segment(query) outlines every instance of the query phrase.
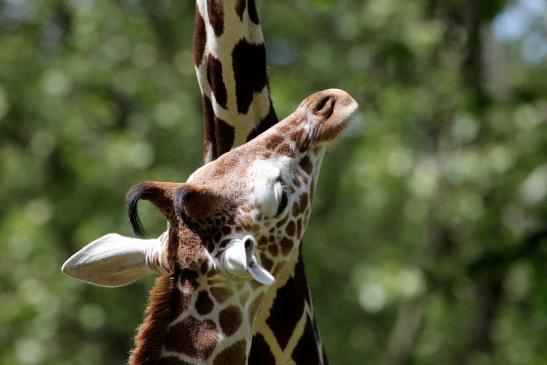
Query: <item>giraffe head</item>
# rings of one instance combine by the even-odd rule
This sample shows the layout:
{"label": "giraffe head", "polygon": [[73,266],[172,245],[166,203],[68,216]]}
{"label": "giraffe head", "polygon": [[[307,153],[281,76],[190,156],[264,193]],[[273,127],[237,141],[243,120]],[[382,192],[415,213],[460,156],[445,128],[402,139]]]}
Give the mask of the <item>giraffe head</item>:
{"label": "giraffe head", "polygon": [[185,183],[143,182],[128,192],[128,202],[130,219],[136,234],[142,234],[143,230],[137,215],[137,202],[142,199],[151,201],[168,220],[168,231],[157,239],[145,240],[125,237],[115,234],[108,234],[91,243],[70,258],[63,266],[63,272],[78,279],[100,285],[111,286],[126,285],[152,272],[163,274],[179,269],[192,270],[203,276],[212,277],[229,282],[250,282],[271,285],[286,262],[295,252],[309,220],[314,191],[325,147],[339,135],[358,106],[354,99],[342,90],[330,89],[313,94],[304,100],[292,114],[259,136],[195,171]]}

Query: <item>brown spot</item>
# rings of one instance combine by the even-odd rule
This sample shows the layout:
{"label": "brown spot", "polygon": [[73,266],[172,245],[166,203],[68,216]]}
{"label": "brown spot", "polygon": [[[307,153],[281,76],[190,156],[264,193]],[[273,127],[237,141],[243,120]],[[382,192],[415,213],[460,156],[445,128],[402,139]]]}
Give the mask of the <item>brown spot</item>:
{"label": "brown spot", "polygon": [[207,292],[205,291],[200,291],[196,300],[195,307],[196,307],[196,311],[201,315],[205,315],[209,313],[210,313],[213,308],[214,305]]}
{"label": "brown spot", "polygon": [[258,241],[258,246],[266,246],[268,244],[268,240],[266,236],[262,236]]}
{"label": "brown spot", "polygon": [[259,122],[257,126],[253,129],[247,138],[247,142],[251,140],[274,125],[279,121],[272,104],[270,99],[270,108],[268,113],[266,117]]}
{"label": "brown spot", "polygon": [[246,340],[240,340],[224,350],[218,354],[213,363],[213,365],[241,365],[245,364],[246,360]]}
{"label": "brown spot", "polygon": [[268,250],[271,254],[273,256],[277,256],[279,252],[279,249],[277,244],[271,244],[268,248]]}
{"label": "brown spot", "polygon": [[298,202],[295,202],[292,207],[292,216],[296,217],[296,215],[297,217],[300,211],[300,208]]}
{"label": "brown spot", "polygon": [[194,272],[189,270],[185,270],[183,274],[181,274],[180,281],[182,289],[187,292],[191,292],[197,289],[198,285],[197,278],[197,273]]}
{"label": "brown spot", "polygon": [[307,193],[303,193],[299,198],[299,200],[297,204],[296,202],[293,206],[292,212],[294,217],[298,216],[305,211],[308,206],[308,195]]}
{"label": "brown spot", "polygon": [[236,0],[236,2],[235,6],[236,12],[240,18],[240,20],[243,20],[243,16],[246,5],[246,0]]}
{"label": "brown spot", "polygon": [[308,197],[308,193],[306,192],[304,192],[300,197],[300,205],[301,205],[305,208],[303,209],[307,208],[307,207],[309,203]]}
{"label": "brown spot", "polygon": [[308,289],[305,277],[304,268],[302,261],[302,256],[299,252],[299,257],[295,267],[293,276],[289,278],[285,285],[278,290],[276,298],[270,310],[269,316],[266,322],[268,324],[282,349],[285,348],[294,331],[295,327],[302,315]]}
{"label": "brown spot", "polygon": [[195,10],[195,25],[193,37],[193,52],[195,65],[199,66],[203,57],[206,41],[206,36],[205,23],[203,18],[200,13],[197,4]]}
{"label": "brown spot", "polygon": [[292,132],[290,136],[292,141],[294,141],[298,146],[303,145],[307,145],[306,141],[307,137],[308,134],[304,128],[301,128],[297,130],[293,132]]}
{"label": "brown spot", "polygon": [[313,164],[310,159],[306,156],[305,156],[300,160],[299,164],[300,166],[308,175],[312,173],[313,169]]}
{"label": "brown spot", "polygon": [[305,328],[303,333],[292,353],[292,357],[297,364],[320,364],[319,355],[318,344],[315,335],[315,331],[313,323],[311,319],[307,317]]}
{"label": "brown spot", "polygon": [[181,293],[179,304],[179,305],[176,312],[177,312],[177,315],[179,315],[183,313],[188,309],[192,298],[192,294],[185,294]]}
{"label": "brown spot", "polygon": [[[257,45],[251,44],[242,38],[235,46],[232,53],[232,59],[233,69],[236,86],[236,100],[239,113],[247,114],[254,97],[254,93],[259,92],[267,86],[266,63],[266,51],[263,43]],[[249,10],[251,10],[251,5],[249,2]]]}
{"label": "brown spot", "polygon": [[213,93],[218,104],[224,108],[226,108],[227,97],[227,93],[222,74],[222,65],[220,61],[213,56],[214,55],[209,54],[207,61],[207,79]]}
{"label": "brown spot", "polygon": [[209,290],[218,303],[222,303],[228,299],[234,294],[231,290],[221,287],[213,287]]}
{"label": "brown spot", "polygon": [[222,35],[224,28],[224,12],[222,6],[223,3],[220,1],[212,0],[208,0],[207,3],[209,19],[211,25],[214,31],[216,36],[219,37]]}
{"label": "brown spot", "polygon": [[303,232],[302,233],[303,226],[302,228],[302,223],[301,219],[298,219],[297,222],[297,237],[300,238]]}
{"label": "brown spot", "polygon": [[258,25],[259,24],[259,20],[257,11],[256,9],[255,0],[248,0],[249,4],[248,5],[249,18],[250,16],[251,21]]}
{"label": "brown spot", "polygon": [[262,303],[262,300],[264,296],[264,294],[262,293],[256,298],[254,300],[249,307],[249,317],[251,320],[254,319],[258,312]]}
{"label": "brown spot", "polygon": [[240,326],[242,322],[242,315],[240,309],[232,305],[222,310],[219,314],[219,323],[222,330],[226,336],[230,336],[236,332]]}
{"label": "brown spot", "polygon": [[294,243],[289,239],[284,237],[281,241],[280,243],[281,251],[283,255],[287,255],[292,251]]}
{"label": "brown spot", "polygon": [[295,232],[295,225],[294,221],[290,221],[287,225],[286,227],[286,231],[287,235],[292,236],[290,237],[294,236]]}
{"label": "brown spot", "polygon": [[262,266],[267,270],[270,271],[273,265],[273,262],[267,257],[263,254],[260,254],[261,262]]}
{"label": "brown spot", "polygon": [[208,264],[209,263],[205,262],[201,265],[201,266],[200,270],[201,274],[205,275],[208,270]]}
{"label": "brown spot", "polygon": [[290,156],[293,152],[292,148],[286,143],[282,144],[284,145],[279,146],[276,150],[277,153],[287,156]]}
{"label": "brown spot", "polygon": [[291,124],[285,122],[280,126],[278,128],[278,133],[283,135],[288,133],[292,129]]}
{"label": "brown spot", "polygon": [[204,144],[203,148],[204,155],[210,146],[211,149],[212,158],[216,159],[219,155],[217,151],[216,138],[215,134],[216,130],[214,122],[214,113],[211,101],[207,96],[203,96],[202,101],[203,116]]}
{"label": "brown spot", "polygon": [[[275,237],[274,235],[270,235],[268,239],[269,242],[271,243],[275,242]],[[272,228],[271,232],[273,232],[275,229],[276,228]]]}
{"label": "brown spot", "polygon": [[188,317],[178,323],[170,328],[165,338],[164,346],[167,351],[181,352],[183,354],[205,360],[211,355],[220,338],[219,334],[213,321],[209,320],[201,321],[193,317]]}
{"label": "brown spot", "polygon": [[285,215],[285,217],[275,225],[278,227],[282,227],[285,224],[288,219],[288,215]]}
{"label": "brown spot", "polygon": [[[218,231],[213,234],[213,241],[216,243],[220,243],[220,240],[222,236],[220,231],[219,233]],[[215,220],[215,225],[217,226],[221,224],[219,219]]]}
{"label": "brown spot", "polygon": [[215,125],[217,130],[216,133],[216,149],[220,156],[226,152],[230,151],[233,145],[234,141],[235,132],[234,127],[228,124],[220,118],[215,117]]}
{"label": "brown spot", "polygon": [[280,145],[284,140],[281,136],[277,135],[271,135],[265,142],[265,147],[270,150],[272,150],[272,151],[276,149],[278,145]]}
{"label": "brown spot", "polygon": [[262,335],[259,333],[253,336],[248,363],[250,364],[271,365],[275,365],[275,359],[271,351],[269,346]]}

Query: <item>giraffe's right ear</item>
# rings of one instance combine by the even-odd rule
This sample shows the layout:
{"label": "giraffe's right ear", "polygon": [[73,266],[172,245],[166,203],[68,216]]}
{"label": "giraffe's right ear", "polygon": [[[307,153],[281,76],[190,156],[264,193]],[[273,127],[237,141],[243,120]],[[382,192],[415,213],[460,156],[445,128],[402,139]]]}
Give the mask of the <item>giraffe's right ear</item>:
{"label": "giraffe's right ear", "polygon": [[112,233],[103,236],[87,245],[67,260],[62,266],[62,270],[66,275],[82,281],[97,285],[109,287],[115,287],[127,285],[152,273],[164,274],[170,271],[166,262],[166,241],[160,238],[146,240],[127,237]]}

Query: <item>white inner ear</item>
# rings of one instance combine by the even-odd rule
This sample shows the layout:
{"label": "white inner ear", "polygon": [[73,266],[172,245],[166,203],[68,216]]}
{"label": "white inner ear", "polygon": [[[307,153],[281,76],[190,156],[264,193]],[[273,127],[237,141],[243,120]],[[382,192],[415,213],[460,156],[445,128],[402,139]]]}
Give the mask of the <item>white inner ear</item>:
{"label": "white inner ear", "polygon": [[127,285],[143,277],[155,272],[163,274],[169,271],[160,264],[166,248],[166,242],[159,239],[152,239],[146,240],[127,237],[112,233],[103,236],[87,245],[67,260],[62,266],[62,270],[66,275],[82,281],[101,286],[114,287]]}
{"label": "white inner ear", "polygon": [[256,242],[252,236],[248,235],[241,239],[234,239],[227,249],[222,254],[220,262],[220,268],[224,275],[230,279],[238,280],[239,279],[246,279],[250,276],[257,281],[265,285],[271,285],[274,283],[275,279],[266,269],[259,265],[254,254],[254,250],[256,246]]}

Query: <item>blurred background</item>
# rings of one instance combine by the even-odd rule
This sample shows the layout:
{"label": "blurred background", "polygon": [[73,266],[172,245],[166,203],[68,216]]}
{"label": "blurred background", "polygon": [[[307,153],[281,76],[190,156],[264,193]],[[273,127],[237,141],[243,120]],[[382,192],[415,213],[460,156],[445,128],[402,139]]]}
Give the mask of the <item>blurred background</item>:
{"label": "blurred background", "polygon": [[[304,97],[322,88],[338,87],[347,90],[360,102],[362,115],[345,139],[327,153],[304,249],[319,326],[331,364],[497,364],[532,365],[547,364],[547,0],[283,0],[258,3],[268,49],[272,95],[279,117],[287,116]],[[0,0],[0,364],[124,364],[136,326],[140,323],[152,279],[117,290],[88,286],[63,276],[59,269],[65,259],[85,244],[109,231],[132,235],[124,207],[124,195],[129,188],[144,179],[182,181],[201,164],[201,105],[191,54],[194,5],[192,1],[154,0]],[[161,233],[165,225],[160,215],[143,203],[144,224],[153,235]]]}

